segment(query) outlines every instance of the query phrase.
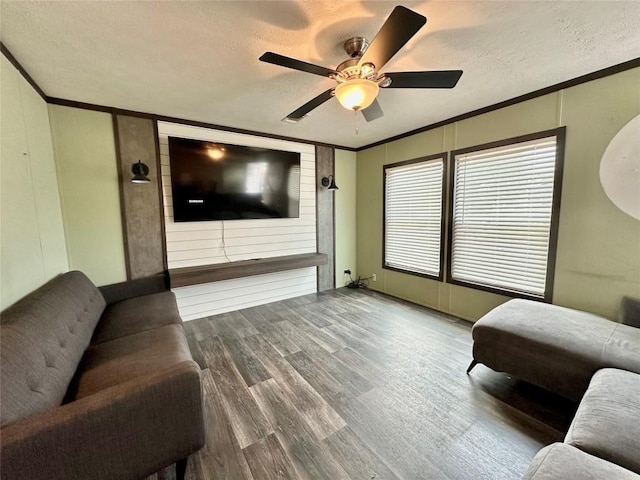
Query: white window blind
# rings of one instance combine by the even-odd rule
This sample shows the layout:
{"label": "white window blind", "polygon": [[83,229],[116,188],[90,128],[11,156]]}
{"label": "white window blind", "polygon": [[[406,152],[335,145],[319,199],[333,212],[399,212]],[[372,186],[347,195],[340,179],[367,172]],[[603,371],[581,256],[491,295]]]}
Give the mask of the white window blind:
{"label": "white window blind", "polygon": [[544,298],[545,293],[552,213],[554,178],[556,162],[556,136],[468,153],[455,156],[455,174],[453,211],[451,279],[474,284]]}
{"label": "white window blind", "polygon": [[441,267],[442,193],[444,159],[441,157],[436,159],[387,167],[385,173],[385,266],[436,277],[440,276]]}

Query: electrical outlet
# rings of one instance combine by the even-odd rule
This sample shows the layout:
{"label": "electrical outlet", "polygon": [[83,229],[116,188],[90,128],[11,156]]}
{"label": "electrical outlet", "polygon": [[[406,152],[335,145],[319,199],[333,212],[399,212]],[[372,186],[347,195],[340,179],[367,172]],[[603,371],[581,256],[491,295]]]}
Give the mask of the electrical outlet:
{"label": "electrical outlet", "polygon": [[351,275],[351,270],[349,269],[345,269],[344,272],[345,275]]}
{"label": "electrical outlet", "polygon": [[372,275],[372,279],[375,283],[377,280],[377,276],[374,272]]}

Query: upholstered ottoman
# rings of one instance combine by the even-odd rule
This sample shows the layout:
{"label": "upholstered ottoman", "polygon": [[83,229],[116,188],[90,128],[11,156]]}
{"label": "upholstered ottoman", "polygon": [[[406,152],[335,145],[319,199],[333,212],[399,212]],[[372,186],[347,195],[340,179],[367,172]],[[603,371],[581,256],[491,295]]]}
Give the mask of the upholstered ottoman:
{"label": "upholstered ottoman", "polygon": [[639,480],[640,476],[615,464],[588,454],[569,445],[561,443],[555,443],[544,448],[537,453],[523,479],[528,480],[611,480]]}
{"label": "upholstered ottoman", "polygon": [[564,442],[591,454],[617,464],[640,475],[640,375],[616,369],[602,369],[595,374],[580,404]]}
{"label": "upholstered ottoman", "polygon": [[515,299],[497,307],[476,322],[472,330],[473,340],[473,361],[468,371],[479,362],[497,371],[506,372],[516,377],[557,393],[573,400],[579,400],[586,390],[594,373],[603,367],[613,367],[640,373],[640,328],[614,322],[593,314],[530,300]]}

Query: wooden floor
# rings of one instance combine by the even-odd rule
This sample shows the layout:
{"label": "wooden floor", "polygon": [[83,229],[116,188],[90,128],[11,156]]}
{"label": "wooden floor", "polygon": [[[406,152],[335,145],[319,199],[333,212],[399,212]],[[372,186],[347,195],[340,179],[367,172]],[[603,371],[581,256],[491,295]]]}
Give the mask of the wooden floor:
{"label": "wooden floor", "polygon": [[187,475],[188,480],[211,479],[511,479],[521,477],[535,453],[543,446],[563,438],[576,405],[478,364],[468,377],[464,372],[471,359],[471,324],[376,292],[343,288],[184,323],[194,358],[201,365],[208,426],[207,447],[190,459]]}

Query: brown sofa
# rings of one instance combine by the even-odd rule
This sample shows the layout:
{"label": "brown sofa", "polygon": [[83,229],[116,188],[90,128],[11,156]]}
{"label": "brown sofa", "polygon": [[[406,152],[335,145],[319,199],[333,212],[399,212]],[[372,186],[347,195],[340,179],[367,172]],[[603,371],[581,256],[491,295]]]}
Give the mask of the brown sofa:
{"label": "brown sofa", "polygon": [[2,479],[66,479],[140,479],[176,462],[177,478],[183,477],[188,456],[203,446],[205,438],[199,366],[191,358],[173,293],[166,291],[163,277],[143,279],[98,289],[83,273],[74,271],[53,279],[3,312],[0,320],[1,396],[0,464]]}

